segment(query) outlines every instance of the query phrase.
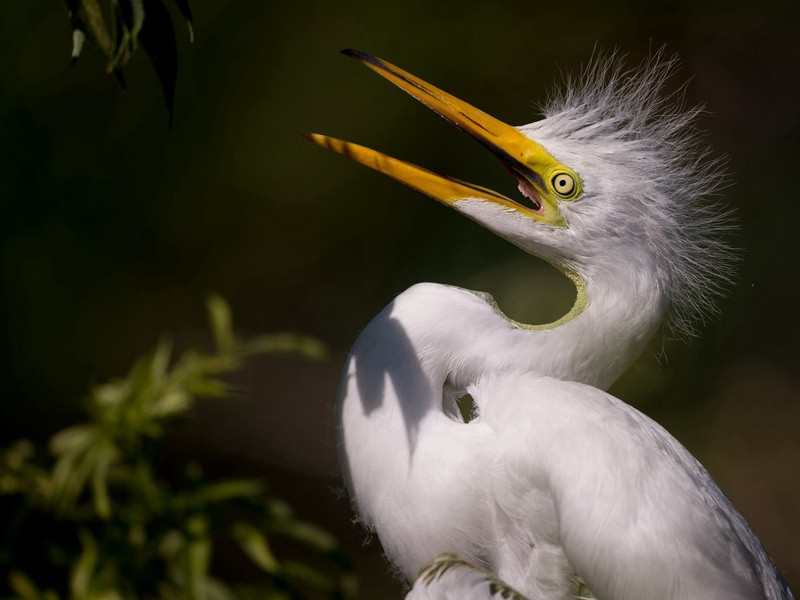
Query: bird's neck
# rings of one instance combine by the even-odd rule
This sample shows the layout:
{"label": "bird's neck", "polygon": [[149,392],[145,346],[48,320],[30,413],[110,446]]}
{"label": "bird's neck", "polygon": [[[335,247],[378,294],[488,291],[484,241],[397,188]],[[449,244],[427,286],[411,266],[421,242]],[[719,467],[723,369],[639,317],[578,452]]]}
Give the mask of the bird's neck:
{"label": "bird's neck", "polygon": [[[545,374],[589,384],[606,390],[630,365],[639,356],[665,316],[668,302],[658,271],[646,254],[620,252],[620,259],[610,255],[607,260],[593,260],[591,268],[579,269],[562,265],[557,265],[576,286],[576,300],[570,311],[555,322],[544,325],[519,325],[523,329],[529,331],[534,345],[539,349],[537,359],[543,363]],[[640,258],[630,259],[635,254]]]}
{"label": "bird's neck", "polygon": [[[457,387],[467,386],[485,373],[534,372],[566,380],[578,381],[606,390],[628,367],[641,352],[658,327],[665,314],[668,303],[656,270],[645,257],[635,260],[615,260],[610,257],[605,261],[594,261],[591,269],[581,270],[563,265],[557,265],[576,285],[576,299],[570,311],[558,320],[547,324],[524,324],[507,317],[490,295],[478,294],[489,308],[506,321],[507,327],[495,325],[480,338],[450,343],[451,347],[458,348],[458,355],[450,360],[463,367],[451,376]],[[456,336],[470,324],[455,324],[452,335]]]}

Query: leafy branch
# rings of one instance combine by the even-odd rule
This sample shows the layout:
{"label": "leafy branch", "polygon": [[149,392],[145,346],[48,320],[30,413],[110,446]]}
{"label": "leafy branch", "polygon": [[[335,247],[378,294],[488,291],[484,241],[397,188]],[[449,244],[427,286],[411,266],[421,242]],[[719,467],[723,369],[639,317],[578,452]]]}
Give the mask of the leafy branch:
{"label": "leafy branch", "polygon": [[[163,0],[109,0],[108,15],[102,10],[100,0],[65,0],[73,33],[72,64],[77,61],[87,40],[106,59],[106,71],[115,75],[121,86],[126,88],[122,70],[139,46],[149,55],[155,69],[168,110],[171,123],[172,119],[178,64],[178,55],[174,29],[169,11]],[[188,0],[171,0],[188,24],[190,42],[193,38],[192,15]]]}
{"label": "leafy branch", "polygon": [[[230,600],[238,598],[352,598],[355,594],[355,579],[349,562],[332,536],[311,523],[298,520],[286,504],[267,494],[261,481],[240,479],[208,480],[197,462],[188,462],[179,477],[165,478],[159,469],[162,443],[172,424],[188,413],[199,398],[220,398],[231,394],[222,377],[242,367],[248,358],[261,353],[290,352],[315,359],[326,352],[317,340],[292,334],[273,334],[242,341],[234,337],[229,307],[217,296],[207,303],[216,350],[210,354],[190,349],[173,360],[170,343],[162,341],[152,353],[138,360],[124,379],[94,387],[86,400],[87,420],[54,434],[46,450],[20,439],[0,455],[0,501],[7,522],[0,546],[0,572],[9,573],[5,592],[0,581],[0,596],[24,600],[125,600],[143,598]],[[212,575],[214,549],[234,545],[262,575],[257,586],[227,583]],[[274,551],[271,542],[277,539],[296,548],[303,560],[282,559]]]}

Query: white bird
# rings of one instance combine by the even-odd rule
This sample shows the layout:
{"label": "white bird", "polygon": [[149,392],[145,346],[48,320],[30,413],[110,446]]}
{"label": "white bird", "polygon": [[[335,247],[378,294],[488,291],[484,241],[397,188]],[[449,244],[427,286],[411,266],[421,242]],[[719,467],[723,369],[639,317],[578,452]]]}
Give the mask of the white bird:
{"label": "white bird", "polygon": [[[720,237],[727,224],[725,213],[702,199],[720,189],[720,166],[708,157],[693,126],[700,109],[683,109],[674,97],[660,95],[675,63],[658,54],[636,70],[625,70],[615,57],[599,58],[544,107],[544,119],[516,129],[384,61],[361,52],[345,51],[443,116],[494,153],[518,181],[524,200],[515,201],[488,189],[440,175],[358,145],[309,133],[310,140],[388,175],[448,205],[525,250],[559,267],[577,286],[577,300],[568,314],[552,324],[531,326],[508,319],[488,294],[437,284],[418,284],[398,296],[362,331],[346,363],[337,405],[342,472],[362,525],[376,532],[387,555],[408,580],[439,554],[450,551],[493,574],[531,600],[572,598],[577,573],[600,600],[791,599],[792,595],[761,543],[705,470],[673,437],[649,418],[604,391],[630,364],[667,315],[675,335],[690,336],[694,323],[708,315],[731,270],[732,253]],[[477,417],[465,423],[454,402],[466,393],[475,401]],[[471,586],[473,597],[487,597],[487,585],[478,590],[474,574],[456,584]],[[464,595],[431,593],[431,597],[469,597]],[[411,594],[425,596],[418,581]]]}

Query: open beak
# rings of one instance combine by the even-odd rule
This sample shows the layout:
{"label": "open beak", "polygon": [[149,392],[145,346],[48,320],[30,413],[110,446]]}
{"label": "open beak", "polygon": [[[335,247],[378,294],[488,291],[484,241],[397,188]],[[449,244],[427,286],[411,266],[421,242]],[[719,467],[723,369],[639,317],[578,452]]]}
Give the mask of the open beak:
{"label": "open beak", "polygon": [[520,192],[527,198],[528,204],[523,204],[489,189],[439,174],[405,161],[399,160],[360,145],[318,134],[304,134],[310,141],[387,175],[435,199],[452,206],[462,200],[477,199],[505,207],[538,221],[556,225],[564,225],[556,204],[545,190],[543,178],[531,165],[548,165],[557,162],[543,147],[514,128],[445,92],[377,57],[355,50],[343,50],[342,53],[355,58],[433,110],[480,143],[495,155],[518,181]]}

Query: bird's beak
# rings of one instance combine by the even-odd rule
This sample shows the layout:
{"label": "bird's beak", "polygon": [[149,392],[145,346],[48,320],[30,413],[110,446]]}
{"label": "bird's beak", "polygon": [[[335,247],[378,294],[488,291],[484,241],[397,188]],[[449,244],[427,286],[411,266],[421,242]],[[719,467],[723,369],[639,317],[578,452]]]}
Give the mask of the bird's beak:
{"label": "bird's beak", "polygon": [[530,207],[486,188],[435,173],[419,166],[394,158],[360,145],[318,134],[305,134],[310,141],[387,175],[447,205],[455,206],[462,200],[475,199],[498,205],[538,221],[559,226],[565,225],[555,201],[546,190],[542,172],[558,162],[540,145],[513,127],[502,122],[461,100],[374,56],[354,50],[345,50],[341,53],[355,58],[417,99],[476,140],[494,154],[518,180],[520,190],[529,202]]}

